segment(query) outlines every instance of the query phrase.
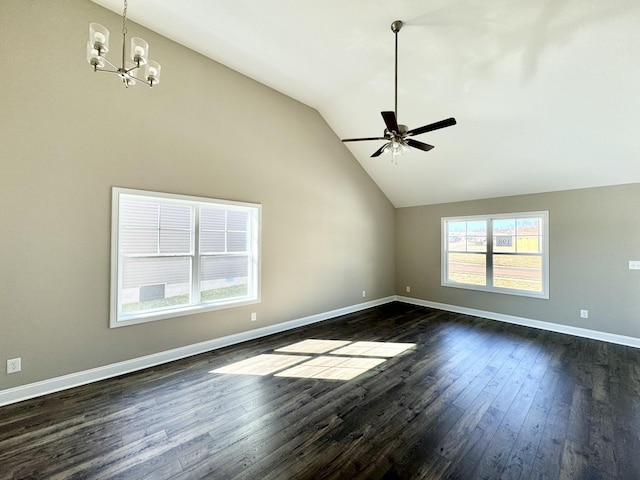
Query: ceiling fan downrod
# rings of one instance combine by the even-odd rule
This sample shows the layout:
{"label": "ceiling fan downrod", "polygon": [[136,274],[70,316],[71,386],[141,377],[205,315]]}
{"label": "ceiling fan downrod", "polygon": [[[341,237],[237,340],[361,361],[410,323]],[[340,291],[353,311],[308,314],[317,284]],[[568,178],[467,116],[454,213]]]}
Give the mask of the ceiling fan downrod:
{"label": "ceiling fan downrod", "polygon": [[395,36],[395,66],[394,89],[394,112],[397,119],[398,117],[397,99],[397,95],[398,87],[397,89],[398,81],[398,33],[401,29],[403,25],[403,21],[397,20],[391,24],[391,29]]}

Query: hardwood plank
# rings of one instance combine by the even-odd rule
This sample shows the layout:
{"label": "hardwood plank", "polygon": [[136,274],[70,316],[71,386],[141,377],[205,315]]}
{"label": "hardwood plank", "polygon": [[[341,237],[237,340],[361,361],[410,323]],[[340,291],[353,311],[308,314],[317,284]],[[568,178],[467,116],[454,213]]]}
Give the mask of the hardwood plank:
{"label": "hardwood plank", "polygon": [[620,478],[634,478],[640,470],[640,435],[636,428],[640,423],[640,380],[640,367],[629,362],[629,353],[632,349],[620,350],[616,349],[610,353],[613,358],[611,362],[612,372],[609,395],[610,395],[611,407],[616,413],[614,417],[613,449],[615,454]]}
{"label": "hardwood plank", "polygon": [[566,370],[560,370],[561,375],[545,425],[537,451],[532,470],[532,478],[555,478],[559,477],[570,413],[571,403],[575,386],[573,379],[567,376]]}
{"label": "hardwood plank", "polygon": [[589,461],[588,456],[583,455],[581,446],[566,438],[564,445],[560,470],[558,478],[564,480],[569,480],[584,477],[588,466]]}
{"label": "hardwood plank", "polygon": [[554,368],[549,368],[541,380],[532,404],[528,411],[514,444],[505,469],[501,478],[529,478],[536,458],[535,456],[542,438],[542,433],[549,415],[555,393],[560,376]]}
{"label": "hardwood plank", "polygon": [[491,440],[480,460],[472,478],[500,478],[507,465],[512,448],[516,438],[516,434],[510,429],[500,425]]}
{"label": "hardwood plank", "polygon": [[[611,403],[609,395],[609,369],[607,365],[603,364],[599,364],[595,366],[593,373],[593,383],[590,430],[589,435],[590,455],[590,462],[597,470],[611,472],[617,476],[617,466],[613,450],[613,419],[610,414],[611,408]],[[598,352],[601,357],[603,348],[598,348]]]}

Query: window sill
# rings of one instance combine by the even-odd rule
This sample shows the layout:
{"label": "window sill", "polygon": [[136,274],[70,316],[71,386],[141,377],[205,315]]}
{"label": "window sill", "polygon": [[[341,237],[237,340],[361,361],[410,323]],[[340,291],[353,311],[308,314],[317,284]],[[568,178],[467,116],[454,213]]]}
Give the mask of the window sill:
{"label": "window sill", "polygon": [[211,303],[206,303],[178,308],[160,310],[156,311],[134,314],[122,315],[117,318],[110,318],[110,328],[115,328],[162,320],[190,315],[199,314],[219,310],[260,303],[260,298],[254,297],[231,301]]}

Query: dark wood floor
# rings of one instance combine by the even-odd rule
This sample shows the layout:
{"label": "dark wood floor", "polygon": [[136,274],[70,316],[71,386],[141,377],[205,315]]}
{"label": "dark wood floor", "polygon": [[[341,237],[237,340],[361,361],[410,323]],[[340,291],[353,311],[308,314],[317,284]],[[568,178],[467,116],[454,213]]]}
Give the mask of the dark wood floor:
{"label": "dark wood floor", "polygon": [[[0,478],[221,479],[366,479],[511,478],[640,479],[640,350],[404,304],[395,303],[79,388],[0,408]],[[208,373],[214,369],[309,338],[417,343],[415,347],[350,381]]]}

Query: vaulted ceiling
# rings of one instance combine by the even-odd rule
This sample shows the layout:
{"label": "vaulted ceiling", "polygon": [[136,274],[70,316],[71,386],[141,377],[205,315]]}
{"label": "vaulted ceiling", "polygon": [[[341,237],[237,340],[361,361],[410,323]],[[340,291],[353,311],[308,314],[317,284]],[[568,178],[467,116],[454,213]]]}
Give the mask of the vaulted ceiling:
{"label": "vaulted ceiling", "polygon": [[[396,207],[607,185],[640,182],[640,3],[636,0],[321,0],[302,2],[294,0],[129,0],[128,18],[318,110],[339,138],[382,136],[384,125],[380,112],[394,109],[394,35],[389,27],[395,19],[405,22],[399,36],[398,119],[410,129],[453,116],[459,125],[413,137],[437,147],[428,153],[412,149],[395,164],[385,155],[370,159],[370,155],[385,142],[375,141],[344,144]],[[93,0],[121,15],[121,0]],[[152,50],[152,57],[162,62],[162,51]]]}

